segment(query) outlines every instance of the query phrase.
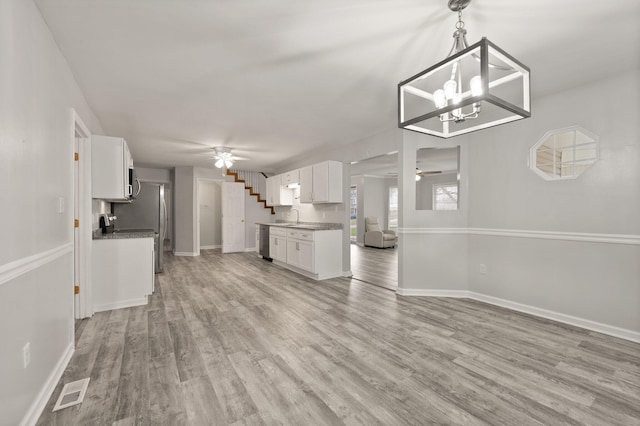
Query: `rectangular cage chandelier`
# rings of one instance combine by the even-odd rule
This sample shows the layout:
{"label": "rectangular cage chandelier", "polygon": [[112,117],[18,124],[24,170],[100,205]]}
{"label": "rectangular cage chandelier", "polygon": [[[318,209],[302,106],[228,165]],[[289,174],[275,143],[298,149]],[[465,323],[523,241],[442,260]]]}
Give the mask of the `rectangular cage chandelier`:
{"label": "rectangular cage chandelier", "polygon": [[469,4],[470,0],[449,0],[449,9],[458,12],[458,20],[454,34],[454,44],[448,56],[444,60],[398,84],[398,127],[444,138],[451,137],[530,117],[530,69],[484,37],[473,45],[467,46],[465,30],[461,15],[463,9]]}

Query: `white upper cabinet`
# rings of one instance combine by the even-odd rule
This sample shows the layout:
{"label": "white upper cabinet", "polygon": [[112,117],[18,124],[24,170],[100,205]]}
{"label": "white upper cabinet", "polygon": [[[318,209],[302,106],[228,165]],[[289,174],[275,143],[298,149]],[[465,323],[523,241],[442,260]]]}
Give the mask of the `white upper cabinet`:
{"label": "white upper cabinet", "polygon": [[299,169],[297,169],[292,171],[284,173],[281,175],[281,183],[284,187],[285,186],[293,184],[298,184],[300,181],[300,173]]}
{"label": "white upper cabinet", "polygon": [[306,166],[308,167],[301,168],[299,173],[300,179],[300,203],[311,203],[313,200],[313,166]]}
{"label": "white upper cabinet", "polygon": [[300,169],[300,203],[343,203],[342,189],[343,164],[338,161],[327,161]]}
{"label": "white upper cabinet", "polygon": [[92,198],[101,199],[109,201],[126,201],[130,199],[133,194],[133,160],[126,142],[123,138],[95,135],[91,136],[91,165],[92,187]]}
{"label": "white upper cabinet", "polygon": [[267,178],[267,204],[271,206],[288,206],[292,205],[293,201],[293,190],[283,187],[282,182],[282,175],[278,175]]}

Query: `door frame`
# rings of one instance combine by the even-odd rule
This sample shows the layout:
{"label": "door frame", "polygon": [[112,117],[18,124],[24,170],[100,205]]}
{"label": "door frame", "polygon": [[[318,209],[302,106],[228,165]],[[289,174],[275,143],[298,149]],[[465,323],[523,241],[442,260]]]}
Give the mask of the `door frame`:
{"label": "door frame", "polygon": [[[73,181],[72,188],[74,212],[77,206],[78,217],[73,219],[79,219],[78,236],[78,246],[76,246],[76,240],[74,235],[74,269],[78,271],[73,285],[79,285],[80,293],[74,296],[74,318],[78,319],[91,317],[94,313],[92,299],[91,260],[92,246],[92,234],[93,230],[92,217],[91,176],[91,146],[90,142],[91,132],[74,109],[72,109],[73,125],[71,131],[71,141],[72,153],[74,150],[76,137],[78,137],[78,193],[76,197]],[[75,180],[75,164],[72,174]]]}

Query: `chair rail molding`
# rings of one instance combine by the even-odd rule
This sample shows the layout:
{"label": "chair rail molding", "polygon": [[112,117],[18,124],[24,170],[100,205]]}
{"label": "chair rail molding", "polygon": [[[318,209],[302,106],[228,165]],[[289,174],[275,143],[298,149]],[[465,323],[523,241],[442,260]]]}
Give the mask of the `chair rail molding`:
{"label": "chair rail molding", "polygon": [[22,258],[0,266],[0,285],[8,282],[24,274],[36,269],[65,255],[73,252],[73,243],[68,243],[49,250]]}
{"label": "chair rail molding", "polygon": [[525,238],[572,241],[615,244],[636,245],[640,245],[640,235],[624,234],[579,233],[570,232],[550,231],[519,230],[509,229],[486,228],[398,228],[396,232],[400,235],[426,234],[446,234],[453,235],[458,234],[491,236]]}

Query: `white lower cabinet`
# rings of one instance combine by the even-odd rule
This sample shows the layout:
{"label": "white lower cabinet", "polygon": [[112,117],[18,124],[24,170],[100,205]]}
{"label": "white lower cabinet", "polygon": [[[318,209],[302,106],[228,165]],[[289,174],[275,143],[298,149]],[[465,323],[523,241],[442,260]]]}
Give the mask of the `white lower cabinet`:
{"label": "white lower cabinet", "polygon": [[[287,235],[287,264],[304,270],[315,273],[315,269],[313,259],[313,251],[314,247],[313,240],[309,241],[308,239],[300,238],[299,239],[300,231],[290,231]],[[313,238],[313,231],[305,232],[305,233]]]}
{"label": "white lower cabinet", "polygon": [[[270,238],[277,239],[277,246],[271,239],[270,250],[270,256],[274,261],[297,272],[318,280],[342,276],[342,230],[311,230],[284,228],[270,226]],[[285,253],[281,253],[283,239],[286,243]],[[276,246],[277,252],[273,250]],[[285,238],[281,234],[286,234]]]}
{"label": "white lower cabinet", "polygon": [[269,255],[272,259],[283,262],[287,262],[287,247],[286,232],[284,229],[280,228],[271,227],[269,233],[270,231],[269,240]]}
{"label": "white lower cabinet", "polygon": [[93,307],[95,312],[103,311],[147,304],[149,295],[153,294],[154,282],[154,238],[123,238],[121,239],[103,239],[93,240],[92,251],[92,275]]}

